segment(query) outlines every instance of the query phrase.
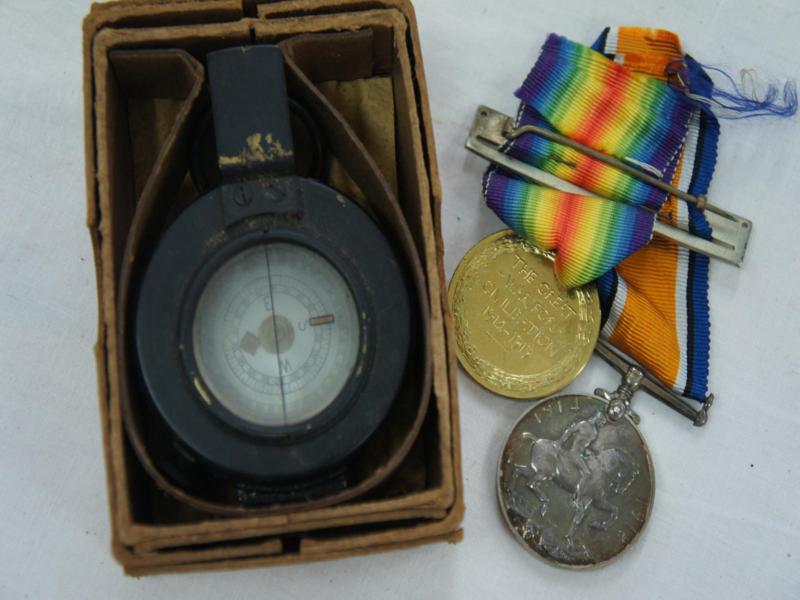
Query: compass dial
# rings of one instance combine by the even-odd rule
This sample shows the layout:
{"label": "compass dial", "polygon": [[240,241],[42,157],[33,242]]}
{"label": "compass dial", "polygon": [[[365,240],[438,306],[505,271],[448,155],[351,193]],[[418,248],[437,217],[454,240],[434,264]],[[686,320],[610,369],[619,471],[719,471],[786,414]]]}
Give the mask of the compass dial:
{"label": "compass dial", "polygon": [[272,242],[248,247],[225,262],[211,277],[200,295],[192,326],[192,348],[199,373],[207,389],[219,403],[236,416],[255,425],[273,427],[296,425],[317,416],[334,402],[355,369],[360,343],[360,322],[357,306],[349,286],[338,270],[322,255],[304,246],[292,243]]}

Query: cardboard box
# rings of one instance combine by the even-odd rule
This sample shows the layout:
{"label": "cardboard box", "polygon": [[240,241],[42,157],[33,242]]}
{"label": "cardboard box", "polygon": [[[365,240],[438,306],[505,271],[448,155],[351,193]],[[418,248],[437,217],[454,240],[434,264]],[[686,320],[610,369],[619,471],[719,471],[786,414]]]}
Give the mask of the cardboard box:
{"label": "cardboard box", "polygon": [[[101,422],[106,463],[114,555],[129,574],[239,567],[310,561],[408,547],[432,541],[459,541],[463,504],[454,354],[443,267],[439,203],[441,197],[421,52],[412,6],[405,0],[353,1],[343,0],[260,2],[232,0],[126,0],[94,5],[84,24],[84,66],[88,222],[94,246],[100,309],[96,352]],[[148,475],[122,419],[124,401],[128,396],[123,321],[126,265],[122,257],[136,256],[136,243],[147,244],[148,227],[137,222],[144,206],[153,214],[162,211],[166,192],[177,207],[197,196],[186,176],[186,135],[197,118],[198,100],[203,91],[202,60],[207,51],[232,45],[277,42],[305,34],[347,37],[352,56],[340,56],[342,77],[316,82],[338,72],[335,52],[310,63],[329,63],[323,75],[310,66],[305,74],[351,123],[397,194],[423,267],[430,316],[430,399],[421,432],[402,465],[370,493],[329,506],[287,507],[271,512],[216,515],[162,492]],[[354,93],[361,101],[390,106],[389,116],[364,120],[351,106]],[[358,188],[341,169],[336,183],[358,195]],[[386,135],[393,139],[396,152],[386,155]]]}

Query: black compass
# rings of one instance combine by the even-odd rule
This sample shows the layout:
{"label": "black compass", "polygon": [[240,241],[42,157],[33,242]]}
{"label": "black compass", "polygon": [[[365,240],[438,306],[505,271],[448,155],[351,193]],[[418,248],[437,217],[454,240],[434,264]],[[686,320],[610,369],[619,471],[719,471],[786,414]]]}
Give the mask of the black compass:
{"label": "black compass", "polygon": [[144,272],[135,312],[135,346],[141,378],[154,410],[185,449],[211,468],[237,478],[272,483],[314,477],[343,462],[373,434],[387,414],[400,386],[409,352],[411,321],[409,292],[397,254],[377,225],[358,205],[318,181],[294,175],[294,154],[281,52],[276,46],[247,46],[208,54],[211,99],[221,184],[196,200],[165,230]]}

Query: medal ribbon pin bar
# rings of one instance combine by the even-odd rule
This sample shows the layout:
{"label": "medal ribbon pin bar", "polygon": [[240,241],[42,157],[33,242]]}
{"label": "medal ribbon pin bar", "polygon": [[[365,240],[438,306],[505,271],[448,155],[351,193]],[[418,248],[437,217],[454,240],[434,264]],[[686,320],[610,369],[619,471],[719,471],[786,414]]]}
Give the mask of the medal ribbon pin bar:
{"label": "medal ribbon pin bar", "polygon": [[[559,566],[586,567],[608,562],[629,546],[646,522],[653,502],[654,480],[649,452],[636,426],[639,417],[630,408],[631,397],[640,386],[699,426],[706,424],[713,397],[708,391],[710,333],[708,301],[709,256],[741,266],[752,226],[751,221],[708,203],[706,197],[716,161],[720,127],[712,106],[719,110],[718,93],[702,66],[681,50],[679,38],[671,32],[639,28],[607,28],[590,48],[551,33],[532,70],[516,94],[522,103],[515,119],[480,106],[465,146],[492,162],[483,179],[485,202],[510,229],[485,238],[465,256],[452,278],[449,295],[456,323],[458,356],[465,369],[487,388],[512,398],[545,398],[571,382],[594,350],[624,375],[618,390],[547,398],[526,412],[513,428],[500,459],[497,485],[502,512],[512,531],[526,549]],[[796,108],[796,95],[787,94],[787,106],[759,105],[754,114],[791,114]]]}

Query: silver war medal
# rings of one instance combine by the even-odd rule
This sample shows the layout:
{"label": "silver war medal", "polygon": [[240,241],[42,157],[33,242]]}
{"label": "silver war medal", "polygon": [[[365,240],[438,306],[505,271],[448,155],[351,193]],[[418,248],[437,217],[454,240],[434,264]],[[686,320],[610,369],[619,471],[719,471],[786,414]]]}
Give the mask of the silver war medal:
{"label": "silver war medal", "polygon": [[516,423],[502,453],[498,470],[498,495],[504,518],[517,539],[528,550],[557,565],[576,568],[598,565],[614,558],[630,545],[647,521],[653,502],[655,488],[653,467],[649,451],[635,424],[639,419],[629,408],[630,398],[639,386],[643,376],[638,368],[630,366],[619,389],[612,393],[596,390],[596,395],[568,395],[551,398],[531,408]]}

